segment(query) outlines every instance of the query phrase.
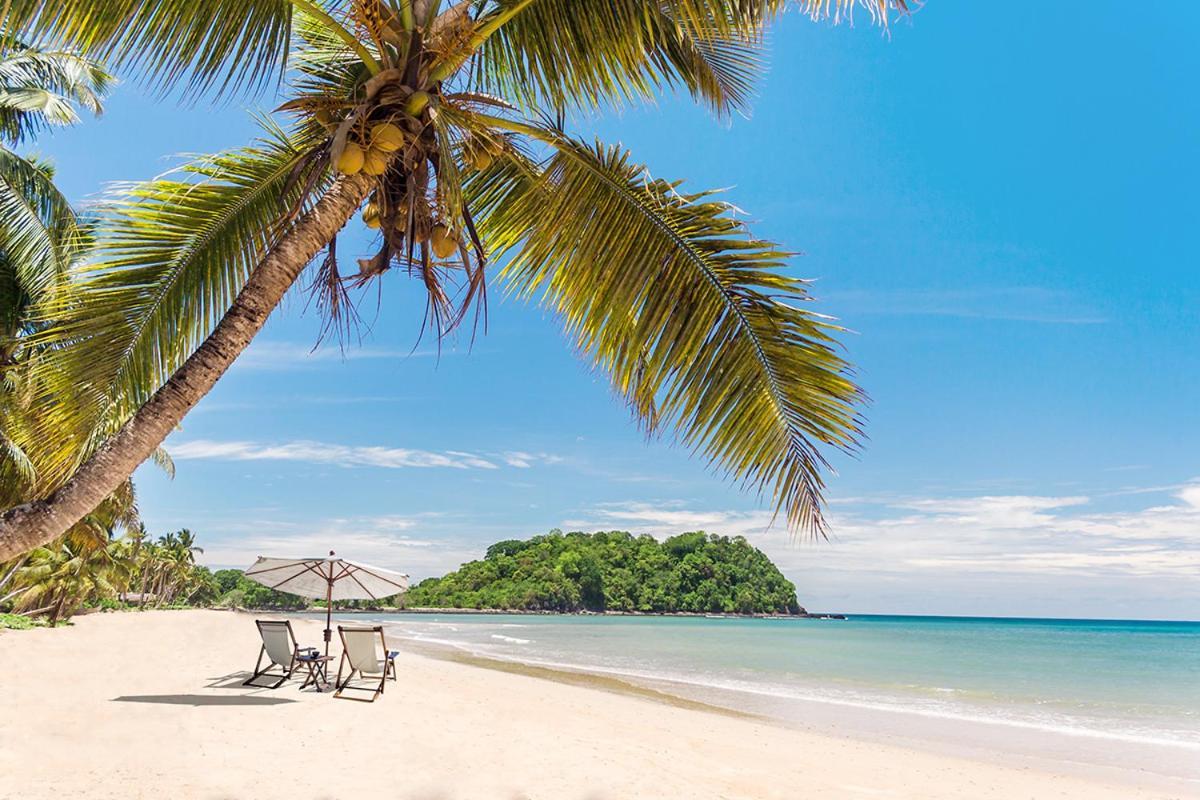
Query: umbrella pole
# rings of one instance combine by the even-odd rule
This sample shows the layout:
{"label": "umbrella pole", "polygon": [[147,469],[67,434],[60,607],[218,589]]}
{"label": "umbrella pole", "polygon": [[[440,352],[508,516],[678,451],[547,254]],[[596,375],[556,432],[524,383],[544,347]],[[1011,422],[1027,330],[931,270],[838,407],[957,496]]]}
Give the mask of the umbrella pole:
{"label": "umbrella pole", "polygon": [[333,586],[332,575],[332,565],[331,567],[331,574],[327,584],[327,623],[324,633],[325,651],[324,655],[328,657],[331,638],[331,630],[332,590]]}

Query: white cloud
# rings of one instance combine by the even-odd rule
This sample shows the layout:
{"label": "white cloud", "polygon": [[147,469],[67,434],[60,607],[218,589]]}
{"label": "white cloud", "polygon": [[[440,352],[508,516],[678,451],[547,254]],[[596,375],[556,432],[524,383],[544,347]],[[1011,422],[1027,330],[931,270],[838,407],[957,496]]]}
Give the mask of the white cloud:
{"label": "white cloud", "polygon": [[589,510],[590,518],[564,520],[562,526],[577,529],[609,528],[615,525],[635,533],[648,533],[661,538],[685,531],[702,529],[729,535],[744,535],[748,533],[761,533],[769,528],[774,514],[761,511],[701,511],[685,509],[680,501],[672,500],[653,503],[634,502],[603,504]]}
{"label": "white cloud", "polygon": [[[275,341],[256,341],[235,361],[235,368],[250,370],[287,370],[302,369],[335,362],[366,360],[401,360],[409,358],[426,358],[439,356],[436,351],[380,348],[348,345],[343,349],[335,345],[326,344],[316,348],[302,343]],[[447,348],[439,355],[444,356],[455,354],[454,350]]]}
{"label": "white cloud", "polygon": [[1185,487],[1179,491],[1178,496],[1183,502],[1195,509],[1200,510],[1200,484],[1194,484]]}
{"label": "white cloud", "polygon": [[219,441],[198,439],[179,443],[169,442],[167,448],[174,460],[201,459],[243,461],[290,461],[351,467],[495,469],[497,465],[478,455],[458,451],[434,452],[422,450],[376,446],[350,446],[302,440],[277,444],[266,444],[249,441]]}
{"label": "white cloud", "polygon": [[551,465],[557,464],[563,461],[561,457],[551,454],[542,452],[534,453],[522,451],[507,451],[501,455],[501,459],[508,465],[515,468],[530,468],[538,464]]}

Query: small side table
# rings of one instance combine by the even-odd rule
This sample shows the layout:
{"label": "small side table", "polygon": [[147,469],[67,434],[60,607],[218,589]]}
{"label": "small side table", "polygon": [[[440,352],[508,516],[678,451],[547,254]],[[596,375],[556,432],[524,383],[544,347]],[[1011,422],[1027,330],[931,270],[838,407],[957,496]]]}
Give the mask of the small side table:
{"label": "small side table", "polygon": [[296,657],[296,661],[306,667],[308,676],[299,688],[302,690],[311,685],[319,692],[325,691],[330,685],[327,674],[328,665],[334,658],[333,656],[317,655],[302,655]]}

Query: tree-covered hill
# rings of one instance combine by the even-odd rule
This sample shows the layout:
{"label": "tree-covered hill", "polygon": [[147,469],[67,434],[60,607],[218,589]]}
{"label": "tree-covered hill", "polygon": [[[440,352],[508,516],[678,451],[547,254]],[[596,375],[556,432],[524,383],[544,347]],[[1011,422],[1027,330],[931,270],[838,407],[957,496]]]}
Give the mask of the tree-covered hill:
{"label": "tree-covered hill", "polygon": [[766,556],[741,537],[716,536],[701,532],[684,533],[661,542],[648,535],[635,537],[628,532],[567,533],[556,531],[527,540],[505,540],[490,546],[483,560],[473,561],[440,578],[429,578],[410,590],[405,600],[406,607],[429,607],[561,611],[700,612],[747,613],[804,613],[797,601],[794,587]]}

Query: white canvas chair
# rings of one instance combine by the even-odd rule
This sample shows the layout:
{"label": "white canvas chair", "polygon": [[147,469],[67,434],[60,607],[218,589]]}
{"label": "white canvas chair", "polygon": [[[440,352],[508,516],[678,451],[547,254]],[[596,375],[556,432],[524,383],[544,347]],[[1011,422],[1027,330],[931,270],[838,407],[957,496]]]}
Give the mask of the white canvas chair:
{"label": "white canvas chair", "polygon": [[[261,678],[279,679],[273,685],[259,687],[276,689],[292,676],[300,650],[289,621],[256,620],[256,625],[262,640],[262,645],[253,675],[242,684],[259,686],[254,682]],[[281,668],[279,673],[269,672],[275,666]],[[264,655],[268,663],[263,667]]]}
{"label": "white canvas chair", "polygon": [[[339,626],[338,630],[343,646],[343,652],[340,659],[336,686],[335,697],[342,697],[344,691],[359,691],[372,693],[370,698],[348,698],[373,702],[379,694],[383,693],[386,679],[390,676],[392,680],[396,681],[395,659],[399,651],[388,651],[382,627],[351,627]],[[369,683],[364,686],[352,686],[351,682],[356,673]],[[350,669],[346,677],[342,678],[343,668],[348,665]],[[379,676],[377,685],[374,680],[375,674]]]}

